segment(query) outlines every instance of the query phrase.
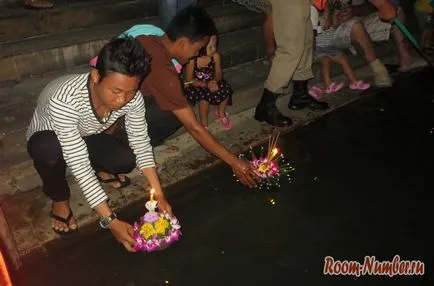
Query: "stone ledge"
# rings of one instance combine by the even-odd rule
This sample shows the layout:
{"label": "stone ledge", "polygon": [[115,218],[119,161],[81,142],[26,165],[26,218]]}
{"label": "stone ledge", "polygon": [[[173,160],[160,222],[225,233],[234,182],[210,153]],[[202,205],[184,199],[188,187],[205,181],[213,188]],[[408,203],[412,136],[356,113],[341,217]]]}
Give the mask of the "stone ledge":
{"label": "stone ledge", "polygon": [[[146,23],[157,24],[157,18],[150,19],[137,19],[115,24],[111,24],[80,30],[70,31],[67,33],[50,35],[43,37],[25,39],[19,42],[11,44],[0,44],[0,66],[6,66],[7,68],[1,71],[0,76],[0,82],[11,81],[19,81],[27,77],[46,73],[51,71],[60,70],[86,63],[91,57],[97,54],[102,47],[112,38],[133,25],[140,23]],[[245,32],[253,27],[261,25],[262,19],[262,15],[248,11],[235,5],[229,5],[221,9],[215,7],[207,8],[215,20],[217,27],[221,35],[221,47],[225,49],[224,36],[228,33],[243,29]],[[260,46],[263,42],[257,37],[256,42]]]}

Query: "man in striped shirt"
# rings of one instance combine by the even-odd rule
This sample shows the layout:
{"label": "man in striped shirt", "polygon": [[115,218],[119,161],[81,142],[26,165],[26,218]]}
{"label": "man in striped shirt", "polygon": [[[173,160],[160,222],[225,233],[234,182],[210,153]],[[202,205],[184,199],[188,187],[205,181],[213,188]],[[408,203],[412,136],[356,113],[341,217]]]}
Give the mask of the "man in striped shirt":
{"label": "man in striped shirt", "polygon": [[[117,240],[123,244],[127,250],[133,251],[134,240],[132,236],[132,226],[118,219],[107,204],[108,197],[98,182],[112,176],[110,181],[116,187],[121,187],[128,182],[127,177],[117,175],[128,173],[136,166],[147,178],[159,203],[160,210],[171,213],[170,206],[164,197],[157,173],[145,119],[145,107],[142,93],[138,91],[140,83],[150,72],[150,58],[138,41],[132,38],[115,39],[106,45],[100,52],[96,66],[90,73],[64,76],[53,81],[42,91],[27,133],[28,151],[42,180],[44,193],[53,201],[51,214],[53,230],[60,235],[70,234],[77,230],[77,224],[73,216],[69,203],[69,189],[65,176],[65,170],[67,165],[83,192],[91,208],[95,209],[101,219],[100,223],[102,227],[110,229]],[[125,145],[103,131],[107,129],[121,116],[125,116],[125,121],[129,144]]]}

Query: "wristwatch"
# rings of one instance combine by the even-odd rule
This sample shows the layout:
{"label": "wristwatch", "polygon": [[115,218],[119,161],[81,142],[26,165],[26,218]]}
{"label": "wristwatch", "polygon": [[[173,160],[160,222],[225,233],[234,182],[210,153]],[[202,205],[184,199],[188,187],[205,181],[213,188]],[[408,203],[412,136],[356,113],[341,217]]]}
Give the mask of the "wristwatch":
{"label": "wristwatch", "polygon": [[100,226],[104,229],[107,229],[109,225],[113,220],[117,219],[117,215],[114,213],[113,212],[110,216],[102,218],[99,222]]}

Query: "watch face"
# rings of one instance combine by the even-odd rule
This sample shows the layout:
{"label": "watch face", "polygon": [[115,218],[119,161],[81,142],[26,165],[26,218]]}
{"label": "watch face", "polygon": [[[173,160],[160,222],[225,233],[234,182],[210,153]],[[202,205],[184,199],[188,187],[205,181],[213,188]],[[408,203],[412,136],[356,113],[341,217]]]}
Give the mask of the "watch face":
{"label": "watch face", "polygon": [[101,227],[106,229],[110,223],[112,221],[117,218],[117,217],[115,213],[113,213],[108,217],[106,217],[100,220],[100,225]]}
{"label": "watch face", "polygon": [[108,224],[106,219],[102,219],[101,221],[100,219],[100,226],[103,228],[107,228],[107,226]]}

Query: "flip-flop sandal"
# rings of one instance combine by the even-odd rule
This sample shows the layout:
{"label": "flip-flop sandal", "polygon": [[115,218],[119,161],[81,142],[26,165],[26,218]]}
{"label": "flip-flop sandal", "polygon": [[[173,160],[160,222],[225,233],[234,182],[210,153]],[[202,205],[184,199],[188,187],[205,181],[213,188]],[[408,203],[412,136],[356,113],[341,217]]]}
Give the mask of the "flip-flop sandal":
{"label": "flip-flop sandal", "polygon": [[155,167],[157,172],[157,173],[161,173],[165,168],[163,164],[157,163]]}
{"label": "flip-flop sandal", "polygon": [[35,3],[31,3],[35,1],[25,1],[24,3],[24,7],[25,9],[36,10],[43,10],[52,9],[54,6],[54,4],[50,2],[46,1],[41,1],[44,2],[49,6],[36,6],[39,4]]}
{"label": "flip-flop sandal", "polygon": [[232,127],[232,123],[227,112],[225,112],[225,116],[221,117],[218,112],[219,111],[215,111],[215,116],[217,120],[219,120],[221,126],[225,128],[226,129],[231,129]]}
{"label": "flip-flop sandal", "polygon": [[53,211],[50,212],[50,217],[54,219],[67,225],[69,229],[68,231],[62,231],[58,229],[55,229],[52,225],[52,230],[59,235],[64,236],[68,236],[78,231],[78,225],[75,229],[71,229],[70,226],[70,222],[71,220],[74,216],[72,211],[70,207],[68,216],[65,218],[59,216],[53,213]]}
{"label": "flip-flop sandal", "polygon": [[174,154],[179,152],[179,148],[175,146],[171,145],[166,145],[162,144],[164,145],[159,145],[154,147],[154,151],[163,153]]}
{"label": "flip-flop sandal", "polygon": [[110,186],[116,189],[121,189],[126,187],[130,185],[131,181],[128,176],[124,176],[124,181],[121,181],[121,177],[120,179],[119,175],[115,175],[115,177],[107,179],[103,179],[97,175],[98,180],[102,183],[109,184],[115,182],[119,182],[121,186],[115,187],[111,185]]}
{"label": "flip-flop sandal", "polygon": [[343,88],[344,84],[341,82],[332,82],[324,91],[324,93],[329,94],[336,92]]}

